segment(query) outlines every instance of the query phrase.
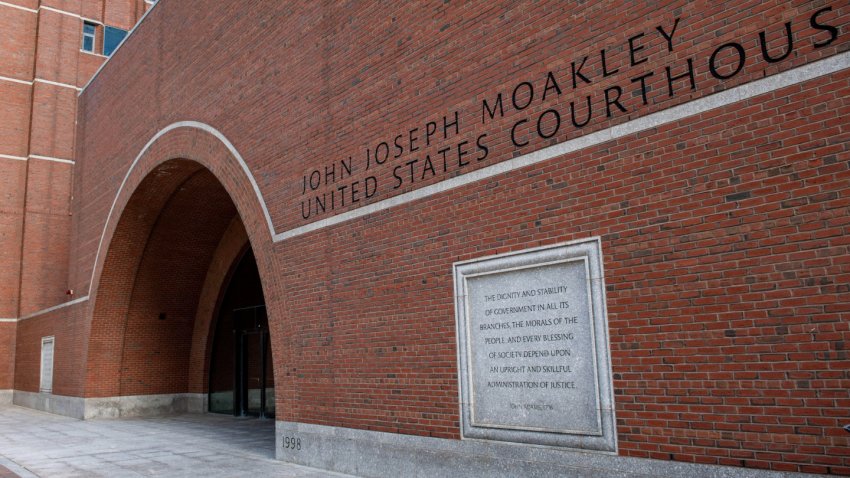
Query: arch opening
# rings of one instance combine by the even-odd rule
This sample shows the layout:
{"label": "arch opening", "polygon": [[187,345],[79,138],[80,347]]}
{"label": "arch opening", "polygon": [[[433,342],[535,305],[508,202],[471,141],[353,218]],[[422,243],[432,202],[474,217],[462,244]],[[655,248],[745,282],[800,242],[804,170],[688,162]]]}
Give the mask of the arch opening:
{"label": "arch opening", "polygon": [[212,172],[197,162],[186,160],[169,160],[154,168],[139,184],[122,210],[107,248],[102,271],[94,291],[88,344],[85,394],[86,398],[119,397],[107,402],[118,409],[87,411],[88,416],[136,416],[175,412],[208,412],[211,387],[222,372],[214,355],[214,330],[227,322],[220,320],[225,311],[232,323],[234,309],[251,306],[264,318],[249,331],[262,336],[257,346],[246,344],[245,363],[251,365],[266,358],[262,384],[269,390],[257,401],[255,387],[249,387],[245,394],[248,414],[257,408],[254,403],[264,402],[261,416],[274,416],[274,376],[272,367],[271,347],[260,275],[247,232],[235,204],[227,190]]}

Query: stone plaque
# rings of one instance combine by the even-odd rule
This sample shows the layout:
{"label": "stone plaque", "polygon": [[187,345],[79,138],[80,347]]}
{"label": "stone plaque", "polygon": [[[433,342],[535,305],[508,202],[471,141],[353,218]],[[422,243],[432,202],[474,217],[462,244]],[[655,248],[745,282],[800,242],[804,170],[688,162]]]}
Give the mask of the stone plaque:
{"label": "stone plaque", "polygon": [[599,239],[585,241],[458,263],[455,268],[463,431],[465,437],[491,439],[609,451],[616,451],[610,364]]}

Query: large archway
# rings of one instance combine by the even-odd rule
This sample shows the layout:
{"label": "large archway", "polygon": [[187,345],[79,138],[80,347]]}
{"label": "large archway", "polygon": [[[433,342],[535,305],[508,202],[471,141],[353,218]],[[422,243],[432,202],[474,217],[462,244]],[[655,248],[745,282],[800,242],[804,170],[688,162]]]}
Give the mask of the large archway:
{"label": "large archway", "polygon": [[[224,309],[232,313],[235,304],[249,297],[252,306],[264,308],[262,284],[245,225],[229,193],[212,172],[197,162],[179,159],[167,161],[153,168],[139,183],[123,208],[105,252],[104,264],[94,291],[85,387],[87,398],[110,398],[98,410],[87,412],[87,416],[134,416],[176,411],[206,412],[208,408],[210,374],[214,330]],[[264,381],[273,390],[274,385],[267,321],[265,321],[261,358],[271,379]],[[272,400],[264,409],[273,414],[274,393],[263,394],[263,401]],[[244,393],[246,397],[258,393],[252,389]]]}

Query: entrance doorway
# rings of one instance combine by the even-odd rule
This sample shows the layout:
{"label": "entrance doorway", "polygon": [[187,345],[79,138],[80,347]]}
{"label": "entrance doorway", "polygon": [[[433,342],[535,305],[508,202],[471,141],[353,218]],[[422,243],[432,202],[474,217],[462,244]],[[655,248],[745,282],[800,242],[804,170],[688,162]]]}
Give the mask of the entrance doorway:
{"label": "entrance doorway", "polygon": [[271,419],[275,416],[274,379],[268,323],[259,275],[253,253],[249,248],[239,262],[230,280],[221,303],[215,328],[210,366],[209,395],[209,412]]}

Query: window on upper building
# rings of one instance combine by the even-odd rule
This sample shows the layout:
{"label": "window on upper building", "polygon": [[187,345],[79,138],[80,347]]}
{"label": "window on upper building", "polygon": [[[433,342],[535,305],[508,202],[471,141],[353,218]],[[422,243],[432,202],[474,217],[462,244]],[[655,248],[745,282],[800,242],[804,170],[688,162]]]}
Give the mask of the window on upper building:
{"label": "window on upper building", "polygon": [[95,49],[96,24],[86,21],[83,23],[82,42],[81,50],[87,52],[93,53]]}
{"label": "window on upper building", "polygon": [[128,32],[118,28],[106,26],[104,30],[104,34],[103,55],[110,56],[120,44],[126,36]]}

